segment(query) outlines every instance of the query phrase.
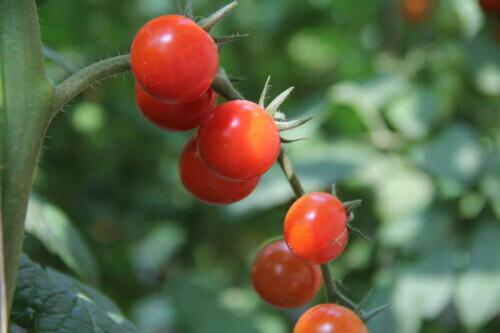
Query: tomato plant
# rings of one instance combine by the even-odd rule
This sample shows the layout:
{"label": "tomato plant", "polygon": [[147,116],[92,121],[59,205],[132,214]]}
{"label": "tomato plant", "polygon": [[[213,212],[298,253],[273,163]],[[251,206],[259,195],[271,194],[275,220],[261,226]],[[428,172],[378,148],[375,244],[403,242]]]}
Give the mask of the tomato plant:
{"label": "tomato plant", "polygon": [[299,307],[311,301],[316,295],[320,289],[322,280],[320,268],[301,259],[292,254],[286,243],[282,240],[276,240],[264,246],[256,256],[252,270],[252,279],[253,285],[258,294],[267,302],[278,307],[288,308]]}
{"label": "tomato plant", "polygon": [[179,167],[181,180],[186,189],[201,200],[209,203],[218,204],[226,204],[233,203],[242,199],[249,195],[255,188],[259,182],[259,177],[242,181],[238,181],[222,178],[207,168],[200,158],[197,149],[197,138],[191,138],[185,147],[181,155]]}
{"label": "tomato plant", "polygon": [[311,308],[302,315],[298,321],[294,329],[293,333],[368,333],[368,330],[362,320],[352,311],[342,306],[335,304],[320,304]]}
{"label": "tomato plant", "polygon": [[172,103],[184,103],[189,102],[199,97],[208,90],[216,74],[218,67],[218,53],[216,44],[210,36],[194,22],[188,18],[177,15],[165,15],[153,19],[147,23],[139,30],[132,43],[130,55],[132,70],[137,81],[149,94],[165,102]]}
{"label": "tomato plant", "polygon": [[284,233],[286,241],[291,250],[298,256],[313,263],[320,264],[333,260],[342,253],[348,241],[347,222],[347,215],[346,210],[342,202],[336,197],[328,193],[314,192],[305,195],[298,199],[289,209],[285,219],[284,228]]}
{"label": "tomato plant", "polygon": [[220,104],[198,130],[198,147],[201,158],[209,168],[223,177],[240,180],[248,179],[260,176],[270,169],[278,157],[280,148],[280,136],[273,119],[262,107],[249,101],[237,100]]}

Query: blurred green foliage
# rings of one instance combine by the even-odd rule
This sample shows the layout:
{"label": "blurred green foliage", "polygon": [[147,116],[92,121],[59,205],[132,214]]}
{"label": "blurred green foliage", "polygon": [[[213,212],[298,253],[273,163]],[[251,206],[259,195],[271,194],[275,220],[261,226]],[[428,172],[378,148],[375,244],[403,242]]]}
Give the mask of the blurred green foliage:
{"label": "blurred green foliage", "polygon": [[[342,200],[363,199],[365,204],[357,211],[355,224],[376,240],[373,246],[353,236],[345,254],[331,266],[351,297],[358,300],[373,287],[375,291],[370,307],[389,302],[392,308],[370,321],[370,332],[405,333],[500,332],[500,42],[493,37],[494,21],[485,19],[475,0],[434,0],[428,18],[420,24],[408,23],[400,12],[398,0],[246,0],[213,34],[250,33],[250,38],[221,49],[221,63],[231,75],[247,79],[237,85],[248,99],[256,99],[268,74],[272,76],[273,95],[292,85],[297,87],[284,108],[289,117],[314,113],[315,121],[285,136],[311,138],[287,147],[307,190],[326,190],[335,181]],[[263,178],[259,188],[247,199],[229,207],[211,207],[197,201],[182,188],[177,172],[178,156],[190,133],[165,133],[142,119],[135,106],[131,76],[109,80],[79,97],[56,120],[47,137],[35,183],[35,192],[45,200],[36,202],[42,223],[57,229],[52,236],[30,231],[24,249],[34,261],[91,281],[100,277],[94,285],[112,298],[143,333],[233,333],[288,333],[303,309],[281,311],[264,304],[251,289],[250,272],[253,255],[266,239],[280,235],[284,215],[294,195],[277,167]],[[43,41],[77,67],[127,50],[137,29],[153,16],[177,11],[174,0],[39,0]],[[206,15],[225,2],[196,0],[195,15]],[[56,82],[66,75],[64,70],[49,62],[50,75]],[[75,228],[66,226],[70,219]]]}

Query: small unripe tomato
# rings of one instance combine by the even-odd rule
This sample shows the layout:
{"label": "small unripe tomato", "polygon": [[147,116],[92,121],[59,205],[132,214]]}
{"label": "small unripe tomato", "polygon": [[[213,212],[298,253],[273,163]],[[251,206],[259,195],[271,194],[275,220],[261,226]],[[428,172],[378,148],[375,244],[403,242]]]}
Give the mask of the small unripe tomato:
{"label": "small unripe tomato", "polygon": [[137,105],[144,116],[156,125],[162,128],[174,131],[184,131],[198,127],[210,114],[215,109],[216,103],[216,93],[211,89],[207,90],[203,95],[190,102],[182,104],[171,104],[162,102],[151,96],[137,83],[135,89]]}
{"label": "small unripe tomato", "polygon": [[258,105],[249,101],[241,100],[235,100],[219,105],[200,127],[198,133],[198,148],[201,158],[209,168],[223,177],[239,180],[249,179],[260,176],[270,169],[278,157],[280,149],[280,138],[278,129],[272,117],[262,108]]}
{"label": "small unripe tomato", "polygon": [[496,15],[500,15],[500,0],[479,0],[480,5],[485,13],[487,14]]}
{"label": "small unripe tomato", "polygon": [[424,20],[427,16],[430,9],[430,5],[429,1],[433,0],[402,0],[401,6],[404,15],[406,19],[410,22],[414,23],[418,23]]}
{"label": "small unripe tomato", "polygon": [[320,304],[311,308],[300,317],[294,329],[293,333],[368,333],[367,327],[365,325],[358,315],[349,309],[336,304]]}
{"label": "small unripe tomato", "polygon": [[248,196],[256,187],[259,181],[259,177],[244,181],[235,181],[222,178],[215,174],[206,167],[199,157],[196,147],[196,139],[194,136],[186,145],[182,153],[179,166],[180,174],[183,185],[187,190],[199,199],[205,202],[213,204],[228,204],[236,202]]}
{"label": "small unripe tomato", "polygon": [[322,264],[333,260],[343,252],[348,241],[347,222],[347,214],[343,204],[338,198],[328,193],[318,192],[313,192],[305,195],[294,202],[288,211],[285,219],[284,228],[285,239],[292,252],[296,255],[306,260],[316,264]]}
{"label": "small unripe tomato", "polygon": [[285,308],[290,308],[302,306],[313,299],[318,292],[321,286],[322,280],[321,270],[317,265],[313,265],[299,258],[292,254],[287,245],[283,240],[277,240],[268,244],[261,249],[257,255],[254,262],[252,272],[252,280],[254,288],[259,295],[267,302],[275,306]]}
{"label": "small unripe tomato", "polygon": [[190,19],[177,15],[164,15],[153,19],[145,24],[136,35],[131,46],[130,57],[132,71],[137,81],[147,93],[167,103],[187,103],[199,97],[208,90],[215,77],[218,67],[218,51],[215,43],[211,36]]}

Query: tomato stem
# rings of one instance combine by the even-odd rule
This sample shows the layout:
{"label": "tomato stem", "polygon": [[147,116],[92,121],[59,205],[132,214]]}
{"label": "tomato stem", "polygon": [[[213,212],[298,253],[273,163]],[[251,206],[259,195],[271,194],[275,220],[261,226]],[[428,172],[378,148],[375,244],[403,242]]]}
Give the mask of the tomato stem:
{"label": "tomato stem", "polygon": [[52,103],[52,116],[53,116],[75,97],[90,87],[108,78],[130,71],[130,59],[129,55],[122,55],[103,60],[92,64],[79,70],[64,80],[55,87],[54,95]]}
{"label": "tomato stem", "polygon": [[329,264],[324,264],[320,266],[322,271],[328,302],[340,301],[338,302],[345,305],[354,310],[357,308],[357,305],[352,301],[345,295],[344,295],[335,282],[331,272]]}

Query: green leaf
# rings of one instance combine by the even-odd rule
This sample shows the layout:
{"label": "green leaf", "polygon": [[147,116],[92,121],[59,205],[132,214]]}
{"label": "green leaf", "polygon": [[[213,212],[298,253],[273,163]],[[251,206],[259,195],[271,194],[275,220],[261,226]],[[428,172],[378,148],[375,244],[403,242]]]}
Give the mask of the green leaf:
{"label": "green leaf", "polygon": [[409,83],[406,77],[399,75],[390,74],[388,75],[381,75],[372,79],[360,83],[356,82],[342,82],[332,87],[329,94],[330,99],[336,104],[353,106],[358,111],[368,124],[372,124],[379,121],[379,110],[383,107],[391,100],[406,90]]}
{"label": "green leaf", "polygon": [[469,39],[475,36],[480,30],[484,21],[481,12],[478,2],[474,1],[449,1],[448,3],[457,14],[462,31],[465,37]]}
{"label": "green leaf", "polygon": [[385,172],[384,176],[380,178],[376,185],[376,209],[379,216],[384,219],[392,219],[425,210],[431,204],[434,194],[434,186],[430,177],[426,174],[413,168],[396,163],[388,168]]}
{"label": "green leaf", "polygon": [[134,326],[124,318],[115,305],[107,298],[94,289],[84,285],[68,276],[49,269],[45,270],[40,266],[30,260],[27,256],[23,254],[20,264],[14,301],[11,315],[14,322],[24,328],[29,328],[32,333],[71,333],[75,332],[84,333],[133,333],[137,332]]}
{"label": "green leaf", "polygon": [[448,304],[452,296],[454,279],[452,261],[453,252],[451,248],[439,248],[439,251],[430,251],[416,263],[403,268],[398,276],[394,291],[392,304],[398,325],[398,333],[418,333],[422,320],[436,318],[444,309]]}
{"label": "green leaf", "polygon": [[500,225],[488,222],[481,225],[473,237],[470,258],[470,263],[465,271],[459,277],[454,299],[460,320],[464,323],[465,326],[472,330],[478,329],[494,317],[500,313]]}
{"label": "green leaf", "polygon": [[185,230],[172,223],[162,223],[151,230],[146,237],[134,246],[132,252],[132,256],[134,264],[137,270],[143,273],[152,274],[158,274],[168,262],[168,261],[184,243],[186,239]]}
{"label": "green leaf", "polygon": [[387,116],[389,121],[401,134],[410,139],[419,139],[426,136],[438,118],[440,109],[439,110],[437,98],[432,90],[427,87],[421,86],[417,86],[410,89],[392,102],[387,110]]}
{"label": "green leaf", "polygon": [[491,42],[492,37],[488,34],[486,34],[477,36],[467,47],[467,68],[478,90],[485,95],[498,97],[500,94],[500,46],[496,43]]}
{"label": "green leaf", "polygon": [[178,330],[181,332],[202,333],[210,333],[214,332],[221,333],[258,333],[252,321],[252,317],[247,314],[246,316],[231,310],[224,306],[223,302],[219,302],[216,291],[208,287],[196,282],[191,279],[181,279],[173,282],[169,287],[169,295],[172,299],[177,311],[179,322]]}
{"label": "green leaf", "polygon": [[149,296],[135,303],[132,308],[132,317],[141,332],[168,332],[175,318],[174,308],[163,295],[159,295]]}
{"label": "green leaf", "polygon": [[440,181],[451,184],[451,186],[459,187],[459,193],[465,187],[469,186],[475,179],[479,172],[483,163],[483,153],[477,135],[472,129],[461,124],[455,123],[445,129],[430,141],[416,149],[413,156],[417,163],[439,179]]}
{"label": "green leaf", "polygon": [[443,206],[439,206],[432,210],[419,212],[405,216],[402,216],[384,220],[379,231],[380,236],[379,239],[381,243],[387,246],[393,246],[402,247],[405,252],[413,255],[425,253],[428,249],[441,247],[454,240],[455,234],[452,226],[453,220]]}
{"label": "green leaf", "polygon": [[30,201],[26,221],[26,231],[35,237],[52,253],[60,257],[63,262],[83,280],[92,283],[96,283],[98,279],[98,269],[90,250],[84,240],[80,235],[77,229],[73,227],[67,216],[56,207],[32,195]]}

